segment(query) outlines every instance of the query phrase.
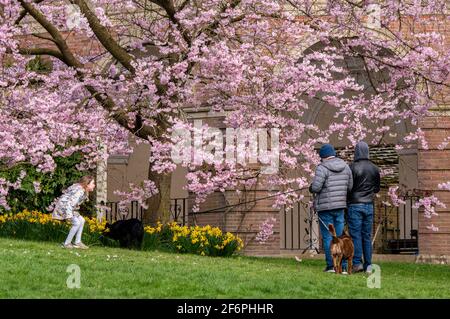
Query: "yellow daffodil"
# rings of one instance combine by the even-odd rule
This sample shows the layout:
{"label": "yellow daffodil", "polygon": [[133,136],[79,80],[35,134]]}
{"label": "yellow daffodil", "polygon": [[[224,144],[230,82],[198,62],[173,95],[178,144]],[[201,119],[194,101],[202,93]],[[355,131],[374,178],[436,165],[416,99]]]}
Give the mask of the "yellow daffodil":
{"label": "yellow daffodil", "polygon": [[[183,226],[174,221],[165,224],[158,221],[154,227],[148,225],[143,228],[146,234],[159,236],[163,229],[170,231],[172,237],[172,241],[178,245],[174,246],[180,251],[183,247],[182,243],[189,245],[193,245],[191,249],[193,252],[200,246],[201,250],[196,252],[204,256],[206,253],[206,247],[213,247],[217,250],[223,251],[228,245],[232,245],[237,251],[241,250],[244,246],[242,239],[229,232],[223,233],[219,227],[214,227],[210,225],[200,226]],[[9,222],[22,221],[34,224],[49,225],[54,226],[63,224],[67,224],[63,221],[53,219],[51,214],[44,213],[36,211],[30,211],[25,209],[21,212],[14,214],[12,213],[0,215],[0,225]],[[106,221],[100,222],[94,217],[90,218],[85,218],[90,233],[100,233],[109,231],[106,227]],[[189,251],[189,246],[185,246],[185,250]],[[227,254],[231,253],[227,250]]]}

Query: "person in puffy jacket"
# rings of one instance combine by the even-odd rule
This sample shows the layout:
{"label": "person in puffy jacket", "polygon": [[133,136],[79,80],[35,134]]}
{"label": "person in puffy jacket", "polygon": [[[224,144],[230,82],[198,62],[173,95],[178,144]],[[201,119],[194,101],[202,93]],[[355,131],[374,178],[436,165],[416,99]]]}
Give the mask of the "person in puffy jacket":
{"label": "person in puffy jacket", "polygon": [[[81,242],[82,234],[85,222],[84,218],[78,212],[79,207],[88,197],[89,192],[93,191],[95,187],[95,182],[93,176],[83,176],[79,182],[74,184],[65,190],[61,196],[58,199],[55,205],[52,215],[53,218],[59,220],[66,220],[70,222],[72,226],[66,239],[63,245],[66,248],[74,248],[87,249],[88,247]],[[72,240],[76,234],[75,243],[72,245]]]}
{"label": "person in puffy jacket", "polygon": [[[380,172],[378,167],[369,160],[369,148],[366,142],[360,141],[355,147],[354,161],[350,166],[353,175],[354,185],[348,199],[349,203],[348,218],[348,222],[350,234],[354,243],[353,272],[365,271],[371,274],[372,240],[372,231],[374,208],[373,203],[374,195],[380,191]],[[362,263],[362,256],[364,256],[364,263]]]}
{"label": "person in puffy jacket", "polygon": [[[314,207],[318,214],[320,220],[319,223],[325,252],[326,264],[325,272],[334,272],[332,259],[330,249],[330,244],[332,237],[328,230],[328,225],[332,223],[336,231],[337,236],[342,235],[344,228],[344,211],[347,207],[347,197],[353,186],[353,180],[351,171],[346,162],[336,156],[335,148],[329,144],[324,144],[319,151],[321,162],[316,169],[314,178],[309,188],[310,192],[315,194]],[[347,264],[345,260],[341,266],[346,270]]]}

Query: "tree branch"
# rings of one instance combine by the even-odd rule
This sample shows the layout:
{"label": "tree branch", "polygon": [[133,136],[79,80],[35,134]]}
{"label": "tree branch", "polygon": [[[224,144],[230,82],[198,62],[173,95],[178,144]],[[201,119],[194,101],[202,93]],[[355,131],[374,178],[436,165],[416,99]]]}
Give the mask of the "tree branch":
{"label": "tree branch", "polygon": [[185,0],[180,6],[179,5],[178,12],[183,10],[190,1],[191,0]]}
{"label": "tree branch", "polygon": [[56,44],[55,40],[53,38],[49,37],[47,37],[41,34],[33,33],[32,36],[45,40],[50,41]]}
{"label": "tree branch", "polygon": [[56,45],[62,54],[65,63],[70,66],[80,68],[83,66],[76,58],[72,53],[68,47],[66,42],[57,28],[49,21],[46,18],[43,14],[30,3],[23,0],[18,0],[22,6],[53,38]]}
{"label": "tree branch", "polygon": [[55,57],[64,62],[64,58],[60,51],[50,48],[19,48],[18,50],[20,54],[25,55],[47,55]]}
{"label": "tree branch", "polygon": [[[22,49],[22,54],[46,54],[54,56],[60,59],[70,67],[74,67],[77,71],[77,76],[81,83],[84,81],[84,74],[80,71],[84,66],[72,53],[62,35],[56,27],[36,8],[30,3],[23,0],[18,0],[24,9],[28,13],[50,34],[59,51],[48,48],[30,48]],[[114,41],[106,28],[100,24],[98,19],[89,9],[83,0],[74,0],[80,6],[80,10],[84,13],[92,29],[106,49],[120,62],[131,71],[134,72],[134,68],[131,65],[132,56],[130,55]],[[154,136],[161,132],[156,132],[152,127],[143,125],[134,128],[129,126],[128,118],[123,114],[117,113],[114,101],[105,93],[98,92],[92,85],[84,84],[87,90],[105,110],[109,112],[114,120],[120,125],[135,135],[144,139],[148,139],[148,136]],[[160,126],[158,129],[163,129],[167,128],[167,124],[163,118],[157,118],[156,120]]]}
{"label": "tree branch", "polygon": [[[17,25],[18,25],[27,14],[27,10],[24,9],[19,13],[19,17],[15,20],[14,24]],[[45,0],[34,0],[33,2],[36,4],[38,4],[44,1]]]}
{"label": "tree branch", "polygon": [[[170,21],[176,26],[178,30],[181,34],[188,45],[190,46],[192,41],[190,37],[189,36],[187,31],[183,29],[178,19],[175,17],[176,11],[175,7],[172,0],[151,0],[151,2],[159,6],[164,9],[168,16]],[[180,10],[182,10],[187,3],[189,1],[185,1],[182,5]]]}
{"label": "tree branch", "polygon": [[[218,27],[220,20],[220,14],[219,14],[217,18],[211,23],[207,26],[202,29],[203,31],[208,30],[213,30]],[[230,8],[233,9],[237,7],[241,2],[241,0],[233,0],[230,5]],[[221,13],[225,12],[225,11],[228,7],[225,5],[223,5],[221,9]],[[245,16],[246,15],[242,15],[239,17],[234,19],[238,19],[235,21],[237,22],[244,18]]]}
{"label": "tree branch", "polygon": [[97,16],[91,11],[87,5],[84,0],[71,0],[71,3],[78,5],[81,11],[87,19],[90,26],[92,30],[98,39],[105,48],[110,52],[112,56],[116,59],[129,71],[134,74],[135,70],[131,63],[133,59],[133,57],[127,53],[127,51],[119,45],[111,35],[107,28],[103,26]]}

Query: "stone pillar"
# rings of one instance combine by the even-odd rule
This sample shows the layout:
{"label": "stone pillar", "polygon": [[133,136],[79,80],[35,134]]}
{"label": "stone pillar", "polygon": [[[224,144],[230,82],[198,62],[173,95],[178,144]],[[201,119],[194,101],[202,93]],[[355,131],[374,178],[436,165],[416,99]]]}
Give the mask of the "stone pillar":
{"label": "stone pillar", "polygon": [[105,216],[105,210],[101,206],[105,205],[107,201],[107,160],[108,156],[106,146],[100,142],[100,148],[102,151],[102,158],[97,162],[96,179],[96,194],[97,216],[97,220],[101,221]]}
{"label": "stone pillar", "polygon": [[[422,190],[430,190],[441,201],[448,207],[444,208],[436,208],[438,215],[428,219],[423,216],[423,212],[419,212],[419,231],[418,235],[419,243],[419,256],[418,261],[439,262],[450,256],[450,191],[438,190],[438,184],[450,181],[450,144],[443,149],[437,148],[446,138],[450,136],[450,110],[445,111],[438,111],[420,121],[419,126],[424,132],[428,143],[429,149],[425,150],[419,146],[418,153],[418,187]],[[426,227],[433,224],[440,229],[437,231],[432,231]]]}

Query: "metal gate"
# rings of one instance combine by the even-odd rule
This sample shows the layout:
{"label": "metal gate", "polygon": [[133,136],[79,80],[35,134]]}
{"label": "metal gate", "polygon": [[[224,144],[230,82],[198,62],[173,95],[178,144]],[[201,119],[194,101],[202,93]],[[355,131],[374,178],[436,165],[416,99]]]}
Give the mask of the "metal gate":
{"label": "metal gate", "polygon": [[313,250],[319,252],[321,248],[320,241],[318,218],[317,214],[312,209],[310,201],[311,198],[308,194],[303,200],[296,203],[290,208],[285,208],[280,212],[281,216],[280,220],[281,222],[281,249],[292,250],[304,250],[302,251]]}
{"label": "metal gate", "polygon": [[[124,206],[120,206],[118,202],[107,202],[106,205],[107,209],[105,210],[104,215],[106,219],[109,223],[120,220],[124,220],[134,218],[141,220],[143,220],[145,210],[137,201],[133,201]],[[187,202],[187,198],[175,198],[171,199],[170,208],[170,220],[175,221],[183,226],[187,224],[188,217]],[[100,205],[105,206],[103,203]]]}
{"label": "metal gate", "polygon": [[401,204],[397,207],[383,204],[383,209],[381,213],[382,237],[383,239],[382,252],[396,254],[404,253],[414,254],[418,253],[418,216],[419,212],[417,208],[414,208],[414,204],[421,198],[417,195],[407,195],[402,197],[404,204]]}
{"label": "metal gate", "polygon": [[133,201],[124,206],[120,206],[118,202],[107,202],[106,205],[108,208],[105,212],[105,217],[107,222],[111,223],[115,221],[121,220],[125,220],[133,218],[138,218],[136,219],[142,220],[144,212],[144,208],[136,201]]}
{"label": "metal gate", "polygon": [[[386,204],[387,197],[375,200],[374,223],[372,237],[379,240],[381,235],[381,244],[380,253],[401,254],[414,254],[418,253],[418,209],[414,208],[414,204],[420,199],[419,195],[408,194],[402,197],[405,203],[398,206],[398,207]],[[291,208],[285,208],[280,211],[281,249],[288,250],[303,250],[301,251],[314,250],[319,252],[322,248],[319,230],[319,222],[317,214],[313,212],[310,206],[311,197],[305,196],[303,200],[297,203]]]}
{"label": "metal gate", "polygon": [[171,214],[171,221],[175,221],[179,224],[183,226],[187,225],[188,221],[188,215],[187,198],[176,198],[171,200],[170,210]]}

